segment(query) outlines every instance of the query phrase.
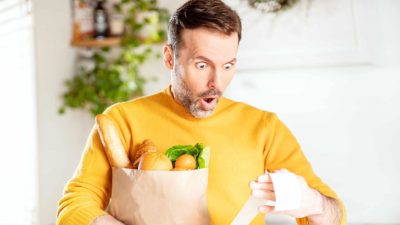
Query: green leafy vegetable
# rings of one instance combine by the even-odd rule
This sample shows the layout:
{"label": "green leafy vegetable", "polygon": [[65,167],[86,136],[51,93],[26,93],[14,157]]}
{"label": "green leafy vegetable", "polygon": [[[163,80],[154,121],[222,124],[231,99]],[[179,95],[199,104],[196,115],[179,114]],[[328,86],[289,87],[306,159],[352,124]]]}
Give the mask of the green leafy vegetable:
{"label": "green leafy vegetable", "polygon": [[210,148],[208,147],[204,147],[206,148],[203,148],[199,155],[198,159],[197,160],[198,164],[198,168],[200,169],[204,168],[208,168],[210,156]]}
{"label": "green leafy vegetable", "polygon": [[193,156],[196,160],[198,169],[199,168],[207,168],[209,159],[209,151],[210,151],[208,147],[205,148],[203,144],[199,143],[195,144],[197,145],[176,145],[166,150],[165,154],[172,162],[175,167],[175,162],[178,157],[184,154],[189,154]]}

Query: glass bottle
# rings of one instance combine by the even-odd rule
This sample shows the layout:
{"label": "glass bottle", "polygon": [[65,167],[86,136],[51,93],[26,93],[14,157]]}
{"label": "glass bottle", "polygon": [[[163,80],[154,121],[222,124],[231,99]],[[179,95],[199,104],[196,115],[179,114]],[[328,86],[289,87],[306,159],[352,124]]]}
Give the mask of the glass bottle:
{"label": "glass bottle", "polygon": [[102,39],[108,37],[108,32],[109,28],[107,11],[103,5],[104,1],[102,0],[96,0],[96,5],[94,9],[94,28],[95,32],[94,33],[94,37],[97,39]]}

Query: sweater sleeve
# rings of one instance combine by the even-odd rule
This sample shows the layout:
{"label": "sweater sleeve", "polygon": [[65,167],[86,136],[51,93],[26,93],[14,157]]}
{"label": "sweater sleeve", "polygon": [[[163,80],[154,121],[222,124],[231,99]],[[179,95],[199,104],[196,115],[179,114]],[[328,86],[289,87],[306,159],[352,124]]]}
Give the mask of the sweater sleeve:
{"label": "sweater sleeve", "polygon": [[[106,214],[105,210],[108,205],[111,193],[111,172],[112,170],[103,147],[98,133],[96,127],[93,127],[91,131],[84,150],[79,164],[72,178],[66,184],[62,198],[59,202],[59,206],[57,212],[57,225],[87,225],[91,224],[93,220],[99,216]],[[119,130],[125,149],[128,149],[129,137],[128,127],[123,116],[117,107],[112,107],[105,112],[114,122]]]}
{"label": "sweater sleeve", "polygon": [[[264,150],[265,168],[269,171],[273,171],[284,168],[300,176],[304,177],[310,187],[317,190],[325,196],[333,198],[339,201],[342,209],[342,218],[341,225],[346,225],[346,211],[343,203],[332,189],[325,184],[314,172],[310,164],[297,141],[290,131],[279,119],[274,113],[266,113],[266,125],[268,131],[266,145]],[[307,218],[296,219],[298,224],[309,224]]]}

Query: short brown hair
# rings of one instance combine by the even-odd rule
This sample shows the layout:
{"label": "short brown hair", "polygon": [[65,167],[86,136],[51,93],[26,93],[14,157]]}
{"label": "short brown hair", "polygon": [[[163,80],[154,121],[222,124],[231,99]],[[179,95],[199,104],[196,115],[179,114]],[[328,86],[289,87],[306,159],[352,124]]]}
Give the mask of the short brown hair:
{"label": "short brown hair", "polygon": [[181,44],[181,34],[182,30],[187,29],[205,28],[223,33],[229,35],[234,32],[237,32],[239,42],[241,38],[241,20],[237,13],[220,0],[189,0],[179,8],[176,11],[171,17],[168,28],[168,41],[177,56],[178,51]]}

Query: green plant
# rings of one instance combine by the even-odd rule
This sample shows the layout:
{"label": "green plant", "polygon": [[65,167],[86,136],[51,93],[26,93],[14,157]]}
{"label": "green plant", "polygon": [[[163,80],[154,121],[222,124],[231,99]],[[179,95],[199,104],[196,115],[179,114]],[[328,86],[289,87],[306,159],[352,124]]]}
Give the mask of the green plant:
{"label": "green plant", "polygon": [[110,56],[110,48],[95,49],[91,60],[94,64],[93,68],[80,68],[77,74],[73,77],[65,81],[67,91],[62,95],[63,104],[59,109],[60,114],[64,114],[67,108],[88,110],[94,116],[102,112],[110,105],[117,102],[124,101],[143,95],[144,85],[148,80],[139,74],[139,69],[142,64],[151,57],[160,55],[153,52],[152,46],[165,40],[166,36],[165,30],[169,15],[167,10],[159,7],[156,0],[122,0],[119,3],[113,6],[114,11],[121,13],[125,19],[125,31],[121,39],[121,43],[116,57]]}

